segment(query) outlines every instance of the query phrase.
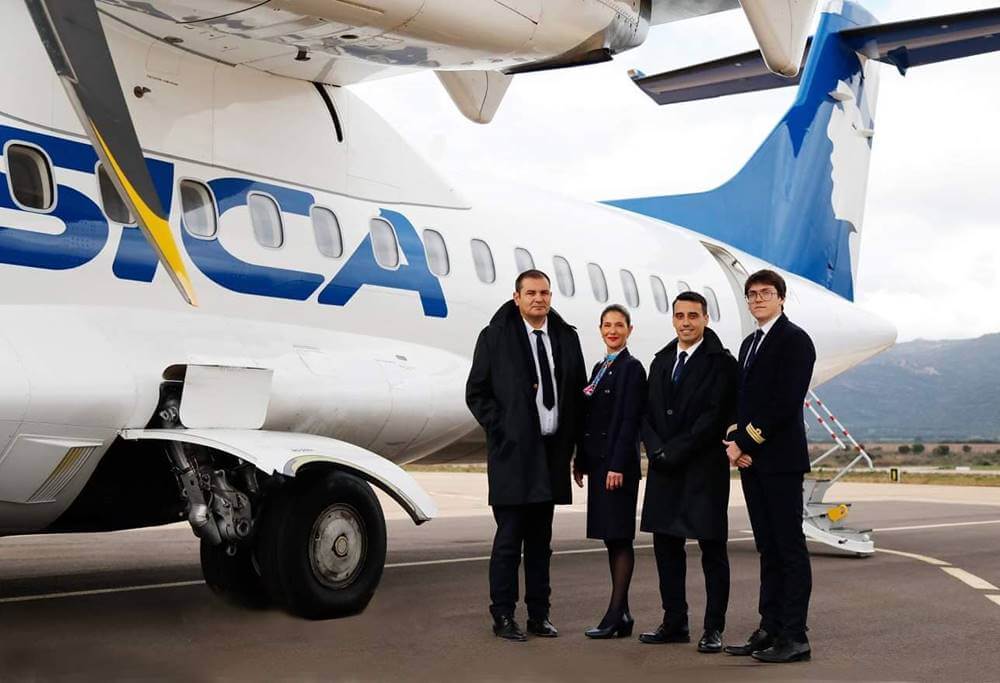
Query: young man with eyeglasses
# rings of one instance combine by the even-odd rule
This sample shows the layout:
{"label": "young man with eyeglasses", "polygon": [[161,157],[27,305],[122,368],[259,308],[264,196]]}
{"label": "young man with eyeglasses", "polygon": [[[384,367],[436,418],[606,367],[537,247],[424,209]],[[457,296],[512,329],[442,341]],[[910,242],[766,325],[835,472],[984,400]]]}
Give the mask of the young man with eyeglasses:
{"label": "young man with eyeglasses", "polygon": [[727,654],[753,657],[759,661],[779,663],[808,660],[811,654],[806,625],[811,586],[811,567],[802,527],[802,488],[804,475],[810,468],[803,416],[803,403],[810,384],[816,356],[813,344],[807,333],[790,321],[782,310],[787,291],[784,279],[775,271],[762,270],[750,275],[744,286],[748,306],[757,323],[757,330],[743,341],[738,358],[741,370],[736,424],[732,428],[725,442],[730,463],[740,468],[742,486],[760,560],[759,626],[743,645],[725,647]]}

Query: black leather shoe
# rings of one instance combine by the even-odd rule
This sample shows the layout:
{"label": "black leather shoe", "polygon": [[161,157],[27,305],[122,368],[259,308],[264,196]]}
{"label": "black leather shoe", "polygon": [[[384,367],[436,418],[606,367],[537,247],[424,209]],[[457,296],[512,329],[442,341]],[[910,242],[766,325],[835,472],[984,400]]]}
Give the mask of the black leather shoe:
{"label": "black leather shoe", "polygon": [[511,616],[505,616],[494,619],[493,631],[496,636],[503,639],[514,641],[526,641],[527,638],[525,634]]}
{"label": "black leather shoe", "polygon": [[745,644],[737,646],[725,646],[724,651],[728,654],[738,656],[749,656],[757,651],[766,649],[770,647],[774,644],[774,636],[763,629],[759,628],[751,634]]}
{"label": "black leather shoe", "polygon": [[553,638],[558,637],[558,631],[547,618],[537,619],[528,618],[527,623],[527,631],[535,636]]}
{"label": "black leather shoe", "polygon": [[711,629],[705,630],[698,643],[697,648],[698,652],[705,653],[717,653],[721,652],[723,647],[722,640],[722,636],[720,630]]}
{"label": "black leather shoe", "polygon": [[642,633],[639,637],[640,642],[648,644],[685,643],[690,643],[690,636],[689,631],[685,628],[668,628],[662,624],[655,631]]}
{"label": "black leather shoe", "polygon": [[588,638],[597,639],[607,639],[623,637],[629,637],[633,634],[634,620],[628,613],[617,622],[607,627],[602,628],[596,627],[586,630],[585,634]]}
{"label": "black leather shoe", "polygon": [[811,649],[808,642],[797,642],[780,637],[775,639],[773,645],[768,648],[754,651],[751,656],[758,661],[770,663],[787,663],[801,661],[809,661],[811,657]]}

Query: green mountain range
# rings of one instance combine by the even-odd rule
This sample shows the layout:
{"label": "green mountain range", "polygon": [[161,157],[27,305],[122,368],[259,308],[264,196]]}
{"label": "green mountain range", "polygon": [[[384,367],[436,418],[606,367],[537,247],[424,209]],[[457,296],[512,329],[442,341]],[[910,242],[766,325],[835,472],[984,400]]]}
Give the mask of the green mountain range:
{"label": "green mountain range", "polygon": [[[1000,334],[989,334],[975,339],[934,341],[918,340],[899,344],[817,388],[818,396],[859,440],[937,441],[1000,440]],[[812,420],[808,433],[812,440],[825,440],[827,434]]]}

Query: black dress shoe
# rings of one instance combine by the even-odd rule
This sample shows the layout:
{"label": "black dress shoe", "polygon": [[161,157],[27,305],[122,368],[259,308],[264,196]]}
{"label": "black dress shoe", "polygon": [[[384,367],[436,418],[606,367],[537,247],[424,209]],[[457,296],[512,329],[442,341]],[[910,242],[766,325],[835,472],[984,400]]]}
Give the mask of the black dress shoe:
{"label": "black dress shoe", "polygon": [[774,644],[774,636],[763,629],[759,628],[751,634],[745,644],[737,646],[725,646],[724,651],[728,654],[738,656],[749,656],[757,651],[766,649],[770,647]]}
{"label": "black dress shoe", "polygon": [[721,652],[723,647],[721,631],[714,629],[705,630],[701,638],[698,643],[697,648],[698,652],[705,653],[717,653]]}
{"label": "black dress shoe", "polygon": [[511,616],[505,616],[494,619],[493,631],[496,636],[503,639],[514,641],[526,641],[527,638],[525,634]]}
{"label": "black dress shoe", "polygon": [[768,648],[754,651],[751,656],[758,661],[770,663],[787,663],[799,661],[809,661],[811,657],[811,649],[808,642],[796,642],[786,638],[779,637],[775,639],[774,643]]}
{"label": "black dress shoe", "polygon": [[528,618],[527,623],[527,631],[536,636],[553,638],[558,636],[558,631],[547,618],[537,619]]}
{"label": "black dress shoe", "polygon": [[629,614],[625,614],[618,622],[606,627],[595,627],[585,631],[585,636],[594,639],[607,639],[631,636],[634,628],[634,620]]}
{"label": "black dress shoe", "polygon": [[689,631],[685,628],[668,628],[662,624],[655,631],[642,633],[639,637],[640,642],[648,644],[685,643],[690,642],[690,636]]}

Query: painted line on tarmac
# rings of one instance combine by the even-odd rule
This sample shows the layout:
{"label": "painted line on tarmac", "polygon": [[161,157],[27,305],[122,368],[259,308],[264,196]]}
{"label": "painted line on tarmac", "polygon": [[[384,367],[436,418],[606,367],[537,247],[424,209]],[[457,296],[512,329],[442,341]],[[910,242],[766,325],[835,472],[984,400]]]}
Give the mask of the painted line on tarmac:
{"label": "painted line on tarmac", "polygon": [[1000,590],[995,586],[989,582],[971,573],[956,567],[942,567],[942,570],[971,587],[978,590],[989,590],[993,591]]}
{"label": "painted line on tarmac", "polygon": [[1000,524],[1000,519],[994,520],[974,521],[933,524],[877,528],[872,530],[876,532],[899,531],[920,530],[957,527],[974,526],[983,525]]}
{"label": "painted line on tarmac", "polygon": [[[928,556],[882,548],[875,548],[876,552],[890,554],[918,560],[938,567],[947,574],[957,579],[973,589],[984,591],[995,591],[1000,590],[988,581],[963,569],[953,566],[948,562]],[[985,597],[1000,606],[1000,595],[986,595]]]}
{"label": "painted line on tarmac", "polygon": [[889,554],[918,560],[935,566],[946,567],[950,566],[950,563],[931,557],[919,554],[882,548],[875,548],[875,552]]}
{"label": "painted line on tarmac", "polygon": [[[64,598],[100,595],[202,585],[206,582],[202,580],[185,581],[132,586],[28,595],[0,598],[0,604],[36,601]],[[390,563],[385,564],[385,569],[488,561],[490,556],[475,556],[410,562]],[[555,551],[552,555],[569,555],[606,552],[606,548],[602,547]],[[634,545],[634,549],[653,549],[653,544]],[[753,540],[746,538],[728,539],[734,542]],[[694,545],[697,541],[688,541],[686,545]]]}
{"label": "painted line on tarmac", "polygon": [[186,581],[122,587],[40,594],[0,598],[0,604],[24,602],[61,598],[88,596],[159,589],[191,586],[204,584],[203,580]]}
{"label": "painted line on tarmac", "polygon": [[[460,563],[486,561],[490,560],[490,556],[479,556],[475,557],[453,558],[385,564],[385,568],[398,568]],[[557,551],[552,552],[552,556],[597,553],[604,553],[608,551],[604,546],[600,547]],[[653,544],[633,545],[634,550],[653,549]],[[729,538],[728,542],[744,542],[754,540],[751,538]],[[696,545],[698,541],[688,540],[685,545]]]}
{"label": "painted line on tarmac", "polygon": [[[203,580],[186,581],[75,591],[7,597],[0,598],[0,604],[18,603],[62,598],[79,597],[203,585]],[[935,566],[954,569],[963,574],[964,578],[956,573],[948,572],[954,577],[974,587],[978,586],[985,590],[1000,590],[988,582],[963,570],[952,568],[950,563],[934,558],[918,554],[881,548],[875,548],[878,552],[916,559]],[[385,568],[399,568],[488,561],[490,556],[475,556],[410,562],[388,563]],[[890,527],[873,529],[880,532],[893,531],[902,531],[1000,523],[1000,519],[987,521],[963,522],[901,527]],[[607,552],[604,547],[554,551],[552,555],[571,555]],[[751,535],[735,538],[730,538],[728,542],[744,542],[753,540]],[[1000,605],[1000,595],[989,595],[988,599]],[[636,550],[653,548],[652,544],[634,545]],[[740,533],[753,534],[751,530],[740,530]],[[694,545],[697,541],[688,541],[686,545]]]}

